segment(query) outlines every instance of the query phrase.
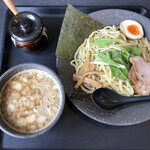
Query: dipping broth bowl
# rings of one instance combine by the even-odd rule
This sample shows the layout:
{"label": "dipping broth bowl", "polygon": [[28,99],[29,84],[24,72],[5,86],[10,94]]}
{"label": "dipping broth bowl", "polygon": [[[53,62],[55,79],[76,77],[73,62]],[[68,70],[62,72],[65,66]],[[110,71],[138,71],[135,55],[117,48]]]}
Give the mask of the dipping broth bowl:
{"label": "dipping broth bowl", "polygon": [[[0,129],[7,134],[14,137],[19,138],[26,138],[35,137],[40,135],[46,132],[54,126],[59,119],[63,111],[65,103],[65,95],[64,88],[60,79],[54,71],[47,67],[39,64],[33,63],[24,63],[26,64],[21,64],[13,67],[6,71],[0,78],[0,92],[1,94],[4,87],[8,81],[10,79],[15,75],[20,72],[23,71],[30,69],[34,69],[42,71],[48,73],[55,82],[57,85],[59,89],[60,98],[59,101],[59,106],[56,114],[53,120],[45,127],[36,132],[30,133],[23,133],[18,131],[14,129],[9,125],[8,124],[5,120],[2,114],[2,112],[0,109]],[[0,107],[2,103],[2,98],[0,98]]]}

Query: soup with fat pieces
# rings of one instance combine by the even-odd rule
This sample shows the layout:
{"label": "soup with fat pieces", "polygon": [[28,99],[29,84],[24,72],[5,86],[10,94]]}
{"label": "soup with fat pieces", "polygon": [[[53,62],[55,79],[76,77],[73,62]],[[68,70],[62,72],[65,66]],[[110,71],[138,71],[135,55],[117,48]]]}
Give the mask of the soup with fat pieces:
{"label": "soup with fat pieces", "polygon": [[60,103],[60,90],[58,85],[56,81],[46,72],[36,69],[27,69],[29,70],[25,70],[18,73],[14,76],[7,82],[2,90],[1,95],[1,104],[0,106],[2,115],[7,124],[12,128],[20,132],[25,133],[33,133],[43,129],[49,125],[52,122],[58,111]]}

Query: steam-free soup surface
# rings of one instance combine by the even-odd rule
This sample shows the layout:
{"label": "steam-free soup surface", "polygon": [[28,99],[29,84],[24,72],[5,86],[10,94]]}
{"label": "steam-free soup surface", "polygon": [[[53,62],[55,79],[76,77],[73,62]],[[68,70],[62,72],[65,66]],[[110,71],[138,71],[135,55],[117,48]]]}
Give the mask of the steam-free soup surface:
{"label": "steam-free soup surface", "polygon": [[1,111],[5,121],[13,128],[18,131],[25,133],[32,133],[40,130],[44,128],[49,125],[54,118],[57,113],[59,106],[60,93],[58,85],[54,79],[47,73],[43,71],[35,69],[30,69],[21,72],[17,74],[8,81],[4,87],[1,94]]}

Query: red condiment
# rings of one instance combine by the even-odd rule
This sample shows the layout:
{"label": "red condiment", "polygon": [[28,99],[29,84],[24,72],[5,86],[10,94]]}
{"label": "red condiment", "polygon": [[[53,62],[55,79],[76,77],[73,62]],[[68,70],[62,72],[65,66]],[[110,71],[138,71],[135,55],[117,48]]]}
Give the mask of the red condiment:
{"label": "red condiment", "polygon": [[140,34],[140,30],[138,26],[134,24],[133,25],[129,25],[127,28],[128,32],[129,32],[134,35],[139,35]]}

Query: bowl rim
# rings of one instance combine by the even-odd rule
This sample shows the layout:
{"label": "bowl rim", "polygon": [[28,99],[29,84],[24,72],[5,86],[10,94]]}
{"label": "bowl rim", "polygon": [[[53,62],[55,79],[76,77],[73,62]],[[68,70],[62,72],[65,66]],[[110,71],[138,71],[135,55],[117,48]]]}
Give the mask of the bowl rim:
{"label": "bowl rim", "polygon": [[[38,136],[48,131],[49,130],[56,124],[60,117],[63,111],[65,104],[65,92],[64,87],[60,78],[55,72],[55,71],[48,67],[44,65],[36,63],[21,63],[23,64],[16,65],[10,68],[6,71],[0,76],[0,83],[8,76],[10,75],[4,85],[0,89],[0,94],[2,89],[8,80],[16,74],[24,70],[32,69],[36,69],[44,71],[51,75],[58,85],[59,85],[61,98],[60,99],[60,105],[58,111],[56,115],[50,124],[43,129],[33,133],[22,133],[10,127],[4,119],[1,113],[1,109],[0,112],[0,118],[5,124],[6,125],[2,125],[1,121],[0,124],[0,129],[5,133],[13,137],[20,138],[24,138],[22,139],[29,138],[30,138]],[[7,130],[9,129],[17,133],[14,133],[10,131]],[[5,128],[4,126],[6,126],[8,129]],[[20,69],[20,71],[16,70],[19,69]],[[1,100],[0,103],[1,105]]]}

